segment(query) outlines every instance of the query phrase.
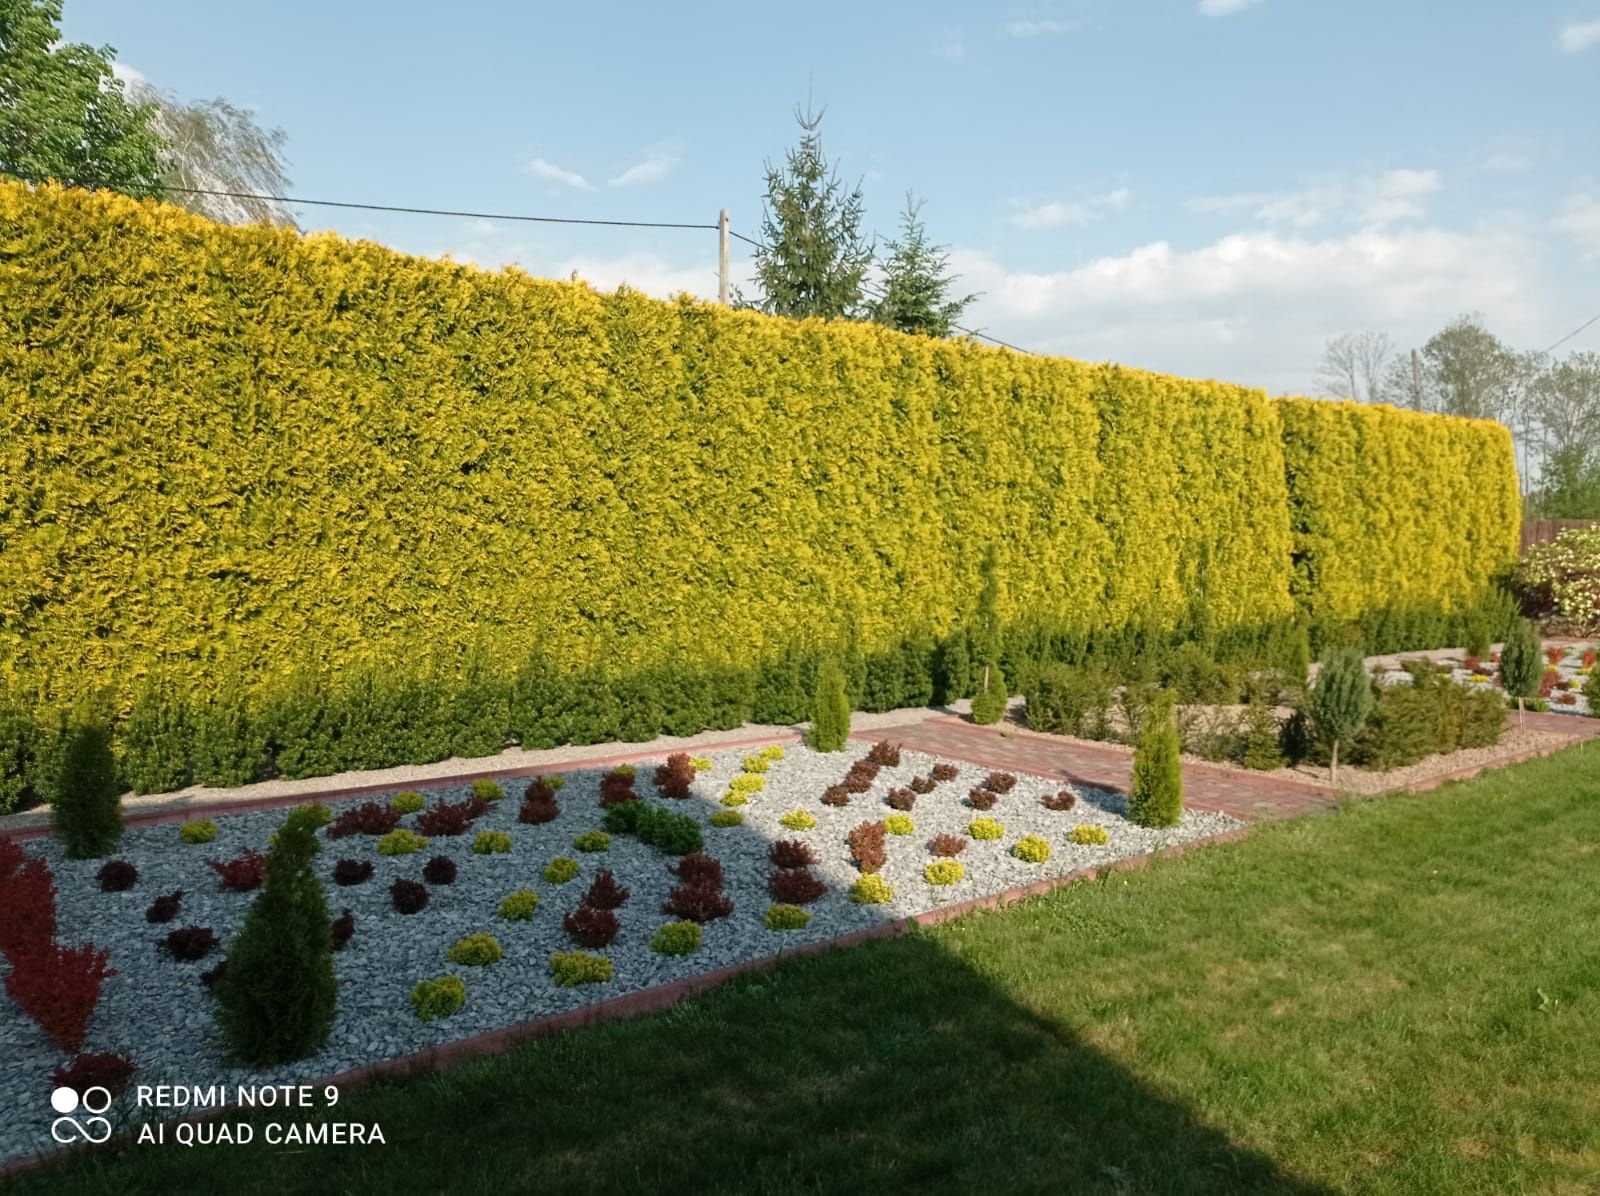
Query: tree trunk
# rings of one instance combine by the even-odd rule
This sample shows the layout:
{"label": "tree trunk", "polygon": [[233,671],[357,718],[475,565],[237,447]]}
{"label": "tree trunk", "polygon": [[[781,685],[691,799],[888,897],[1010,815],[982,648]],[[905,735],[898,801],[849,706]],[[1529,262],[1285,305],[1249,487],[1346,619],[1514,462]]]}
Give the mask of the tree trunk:
{"label": "tree trunk", "polygon": [[1332,742],[1332,749],[1330,775],[1331,782],[1334,788],[1337,788],[1338,752],[1339,746],[1339,741],[1336,737]]}

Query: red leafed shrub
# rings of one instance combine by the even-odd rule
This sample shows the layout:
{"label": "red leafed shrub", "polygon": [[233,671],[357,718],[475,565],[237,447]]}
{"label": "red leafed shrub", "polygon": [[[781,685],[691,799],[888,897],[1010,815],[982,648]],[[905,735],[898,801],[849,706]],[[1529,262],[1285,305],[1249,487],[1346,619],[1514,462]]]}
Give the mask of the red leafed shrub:
{"label": "red leafed shrub", "polygon": [[723,873],[720,861],[702,852],[694,852],[681,857],[675,865],[669,865],[669,869],[684,885],[695,886],[707,886],[715,890],[721,890],[723,883]]}
{"label": "red leafed shrub", "polygon": [[441,855],[432,858],[424,865],[423,872],[424,879],[431,885],[448,885],[453,883],[457,875],[457,864],[449,857]]}
{"label": "red leafed shrub", "polygon": [[852,856],[861,872],[872,873],[879,871],[887,860],[885,845],[886,827],[882,822],[863,822],[851,830],[847,836]]}
{"label": "red leafed shrub", "polygon": [[170,931],[161,944],[171,957],[182,962],[190,962],[204,957],[219,945],[219,940],[211,928],[205,927],[189,926]]}
{"label": "red leafed shrub", "polygon": [[1558,645],[1550,645],[1545,648],[1545,655],[1548,663],[1552,666],[1559,666],[1565,656],[1565,648]]}
{"label": "red leafed shrub", "polygon": [[691,794],[691,786],[696,774],[689,755],[685,753],[674,753],[667,757],[666,763],[657,767],[654,774],[654,781],[663,797],[674,799],[687,799]]}
{"label": "red leafed shrub", "polygon": [[998,794],[994,791],[984,787],[976,787],[969,792],[968,801],[972,808],[985,811],[994,807],[998,800]]}
{"label": "red leafed shrub", "polygon": [[826,805],[833,807],[842,807],[849,804],[851,793],[844,785],[835,785],[827,788],[821,800]]}
{"label": "red leafed shrub", "polygon": [[231,860],[223,862],[208,860],[208,864],[220,877],[220,889],[235,892],[246,892],[255,890],[263,883],[266,873],[266,856],[252,849]]}
{"label": "red leafed shrub", "polygon": [[346,908],[338,918],[332,920],[330,928],[333,950],[342,950],[352,938],[355,931],[355,919],[352,911]]}
{"label": "red leafed shrub", "polygon": [[610,944],[619,931],[620,926],[615,914],[608,909],[580,905],[578,909],[564,916],[563,927],[570,938],[581,946],[589,948],[601,948]]}
{"label": "red leafed shrub", "polygon": [[996,772],[989,774],[982,786],[998,794],[1004,794],[1010,792],[1017,783],[1017,778],[1013,774]]}
{"label": "red leafed shrub", "polygon": [[936,782],[942,783],[957,779],[959,771],[955,765],[945,762],[941,762],[934,765],[931,771],[931,778]]}
{"label": "red leafed shrub", "polygon": [[803,841],[792,839],[775,841],[769,848],[769,859],[776,867],[787,869],[804,867],[817,863],[817,857],[813,849]]}
{"label": "red leafed shrub", "polygon": [[938,856],[952,858],[962,853],[968,844],[966,839],[958,835],[943,833],[936,836],[929,842],[928,846],[931,853]]}
{"label": "red leafed shrub", "polygon": [[1554,691],[1555,685],[1560,679],[1560,673],[1558,669],[1548,668],[1542,673],[1538,695],[1542,698],[1548,698]]}
{"label": "red leafed shrub", "polygon": [[0,878],[0,955],[14,962],[20,952],[47,947],[53,940],[56,929],[55,906],[56,889],[50,869],[43,859],[29,858],[8,875]]}
{"label": "red leafed shrub", "polygon": [[91,1087],[105,1088],[115,1099],[125,1090],[136,1068],[133,1061],[117,1054],[106,1052],[86,1052],[75,1055],[69,1064],[56,1068],[52,1075],[52,1084],[58,1087],[69,1087],[80,1093]]}
{"label": "red leafed shrub", "polygon": [[673,888],[663,907],[663,912],[698,923],[705,923],[714,919],[728,916],[733,910],[732,900],[722,893],[718,887],[707,884],[683,884]]}
{"label": "red leafed shrub", "polygon": [[1593,669],[1600,660],[1600,653],[1595,649],[1587,649],[1582,652],[1581,660],[1582,666],[1586,668]]}
{"label": "red leafed shrub", "polygon": [[1565,692],[1555,695],[1554,700],[1557,704],[1565,706],[1571,706],[1576,704],[1577,698],[1577,694],[1570,692]]}
{"label": "red leafed shrub", "polygon": [[600,797],[601,805],[606,808],[627,802],[637,800],[638,796],[634,789],[634,774],[612,771],[603,776],[600,783]]}
{"label": "red leafed shrub", "polygon": [[909,783],[910,788],[915,794],[925,795],[933,791],[937,785],[930,777],[919,776],[912,779]]}
{"label": "red leafed shrub", "polygon": [[214,990],[216,986],[226,974],[228,961],[224,958],[211,968],[207,969],[200,974],[200,979],[208,990]]}
{"label": "red leafed shrub", "polygon": [[1481,661],[1477,656],[1469,655],[1464,658],[1462,663],[1462,667],[1469,672],[1477,672],[1481,666]]}
{"label": "red leafed shrub", "polygon": [[327,835],[331,840],[357,834],[382,835],[394,830],[403,814],[386,803],[372,801],[342,811],[328,828]]}
{"label": "red leafed shrub", "polygon": [[768,890],[776,902],[791,904],[807,904],[818,899],[827,892],[827,887],[806,868],[784,868],[769,873]]}
{"label": "red leafed shrub", "polygon": [[138,876],[137,868],[123,860],[110,860],[97,871],[97,877],[102,892],[119,892],[128,890],[136,883]]}
{"label": "red leafed shrub", "polygon": [[0,836],[0,881],[6,879],[20,867],[26,857],[21,847],[11,838],[4,836]]}
{"label": "red leafed shrub", "polygon": [[170,922],[179,912],[184,891],[180,889],[170,894],[157,897],[148,908],[146,912],[146,921],[153,924]]}
{"label": "red leafed shrub", "polygon": [[590,887],[582,899],[581,905],[598,910],[613,910],[620,907],[628,900],[631,891],[626,887],[618,884],[612,870],[606,869],[597,873]]}
{"label": "red leafed shrub", "polygon": [[460,835],[470,828],[476,819],[488,810],[488,803],[475,797],[454,803],[439,802],[416,816],[415,826],[419,832],[427,837]]}
{"label": "red leafed shrub", "polygon": [[117,973],[107,966],[108,952],[89,944],[73,949],[51,943],[31,945],[13,961],[13,967],[5,982],[6,991],[29,1018],[33,1020],[62,1051],[76,1054],[81,1048],[105,978]]}
{"label": "red leafed shrub", "polygon": [[546,782],[536,779],[527,788],[519,813],[519,821],[526,824],[540,824],[555,820],[560,812],[555,796],[555,792]]}
{"label": "red leafed shrub", "polygon": [[408,915],[417,913],[428,904],[429,894],[426,886],[418,882],[402,878],[393,882],[390,889],[393,906],[399,913]]}
{"label": "red leafed shrub", "polygon": [[1069,790],[1063,790],[1053,795],[1046,795],[1042,800],[1042,804],[1047,808],[1053,811],[1067,811],[1073,809],[1077,799],[1075,794]]}
{"label": "red leafed shrub", "polygon": [[914,791],[908,788],[893,788],[887,796],[887,803],[890,807],[900,811],[909,811],[913,809],[916,801],[917,795]]}
{"label": "red leafed shrub", "polygon": [[332,875],[335,883],[341,886],[353,886],[364,882],[371,877],[375,867],[371,861],[348,858],[342,858],[335,863]]}
{"label": "red leafed shrub", "polygon": [[895,767],[900,764],[901,752],[901,745],[892,743],[888,741],[879,741],[874,743],[868,753],[866,760],[872,764],[890,767]]}
{"label": "red leafed shrub", "polygon": [[861,794],[867,792],[875,781],[879,770],[877,765],[864,761],[858,761],[851,766],[841,784],[846,791],[853,794]]}

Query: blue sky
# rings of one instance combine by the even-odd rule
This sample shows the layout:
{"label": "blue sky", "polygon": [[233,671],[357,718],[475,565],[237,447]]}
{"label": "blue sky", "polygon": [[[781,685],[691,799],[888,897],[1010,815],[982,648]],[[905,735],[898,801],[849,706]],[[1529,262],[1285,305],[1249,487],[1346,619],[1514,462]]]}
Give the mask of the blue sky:
{"label": "blue sky", "polygon": [[[1031,349],[1256,384],[1278,392],[1309,391],[1323,342],[1337,332],[1380,327],[1408,348],[1463,311],[1475,311],[1517,348],[1543,349],[1600,309],[1600,0],[1378,2],[1374,0],[1059,0],[1017,4],[893,3],[606,5],[355,3],[224,5],[198,0],[66,0],[65,35],[117,48],[119,62],[186,100],[222,95],[286,130],[296,196],[472,210],[711,223],[725,205],[738,231],[759,233],[762,164],[797,139],[792,109],[810,91],[827,109],[823,144],[848,179],[863,179],[872,229],[891,236],[908,188],[925,200],[924,218],[980,299],[965,322]],[[575,270],[598,285],[715,293],[714,232],[591,230],[302,208],[302,225],[560,278]],[[1561,348],[1600,349],[1600,323]]]}

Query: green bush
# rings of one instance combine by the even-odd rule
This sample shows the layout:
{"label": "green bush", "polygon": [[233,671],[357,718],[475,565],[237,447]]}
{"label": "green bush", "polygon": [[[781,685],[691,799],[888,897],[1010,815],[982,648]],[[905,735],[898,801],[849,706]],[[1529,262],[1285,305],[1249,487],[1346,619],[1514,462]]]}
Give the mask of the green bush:
{"label": "green bush", "polygon": [[148,678],[137,692],[127,717],[118,734],[122,757],[121,772],[128,786],[137,794],[166,793],[185,787],[190,781],[194,749],[189,703],[183,700],[173,685],[164,679]]}
{"label": "green bush", "polygon": [[736,810],[725,809],[713,812],[709,818],[710,825],[716,828],[723,829],[734,827],[743,824],[743,815]]}
{"label": "green bush", "polygon": [[491,779],[478,779],[471,784],[471,796],[480,800],[491,803],[503,800],[504,792],[500,784]]}
{"label": "green bush", "polygon": [[228,953],[227,968],[215,989],[218,1025],[230,1056],[247,1065],[261,1069],[314,1055],[328,1037],[337,1008],[338,984],[333,968],[330,917],[325,894],[312,864],[321,847],[316,835],[321,822],[315,807],[300,807],[291,812],[270,842],[264,883]]}
{"label": "green bush", "polygon": [[1279,769],[1287,763],[1282,747],[1283,729],[1274,713],[1260,700],[1249,703],[1245,717],[1245,730],[1241,760],[1245,767],[1253,770],[1268,771]]}
{"label": "green bush", "polygon": [[694,921],[677,921],[662,925],[651,940],[650,945],[653,950],[662,955],[677,956],[689,954],[699,949],[702,943],[703,933],[701,926]]}
{"label": "green bush", "polygon": [[69,726],[63,759],[52,796],[52,823],[57,836],[63,844],[69,859],[101,858],[113,850],[123,834],[122,812],[109,726],[98,714],[83,706],[74,716]]}
{"label": "green bush", "polygon": [[1500,679],[1502,687],[1508,695],[1516,700],[1520,713],[1527,700],[1537,696],[1545,665],[1537,627],[1529,620],[1519,619],[1509,632],[1501,650],[1500,665]]}
{"label": "green bush", "polygon": [[979,687],[972,700],[972,716],[975,723],[982,725],[994,725],[1004,718],[1009,698],[1006,679],[1000,666],[995,664],[988,667],[986,689],[983,668],[979,670]]}
{"label": "green bush", "polygon": [[540,905],[540,898],[536,892],[526,889],[520,889],[504,897],[497,908],[497,916],[508,921],[530,921]]}
{"label": "green bush", "polygon": [[898,813],[887,816],[884,820],[884,825],[887,832],[894,835],[909,835],[914,833],[915,825],[911,817],[903,813]]}
{"label": "green bush", "polygon": [[196,845],[212,842],[218,832],[218,825],[213,819],[186,821],[178,826],[179,839],[185,844]]}
{"label": "green bush", "polygon": [[795,831],[802,831],[812,829],[818,824],[816,818],[808,812],[803,810],[792,810],[781,815],[778,821],[783,828]]}
{"label": "green bush", "polygon": [[460,939],[447,950],[447,957],[451,962],[465,966],[487,966],[500,961],[503,956],[503,949],[493,935],[481,932],[466,936]]}
{"label": "green bush", "polygon": [[576,836],[572,842],[572,846],[580,852],[593,854],[608,851],[610,846],[610,835],[603,830],[591,829]]}
{"label": "green bush", "polygon": [[1051,854],[1051,845],[1044,838],[1029,835],[1018,840],[1013,846],[1011,854],[1017,858],[1029,863],[1039,863],[1047,861]]}
{"label": "green bush", "polygon": [[848,892],[849,899],[856,904],[883,904],[893,900],[894,891],[887,881],[878,873],[870,873],[858,877],[852,884]]}
{"label": "green bush", "polygon": [[414,831],[404,828],[398,828],[381,836],[376,843],[376,849],[380,855],[389,856],[411,855],[428,847],[429,840],[424,836]]}
{"label": "green bush", "polygon": [[925,867],[923,874],[927,884],[939,886],[955,884],[963,879],[965,874],[964,867],[959,860],[952,859],[942,859],[928,863]]}
{"label": "green bush", "polygon": [[721,797],[720,802],[724,807],[733,808],[742,807],[749,804],[749,798],[746,792],[730,790]]}
{"label": "green bush", "polygon": [[592,983],[602,983],[610,981],[613,975],[612,963],[609,958],[582,952],[557,952],[550,957],[550,971],[558,986],[569,987]]}
{"label": "green bush", "polygon": [[741,766],[746,774],[758,774],[767,772],[772,761],[762,753],[746,755]]}
{"label": "green bush", "polygon": [[453,1015],[465,1006],[467,994],[465,984],[459,977],[448,975],[429,980],[421,981],[412,990],[409,999],[418,1017],[424,1021],[432,1021]]}
{"label": "green bush", "polygon": [[786,752],[785,748],[779,744],[773,744],[765,747],[760,750],[759,755],[770,762],[780,760],[785,758]]}
{"label": "green bush", "polygon": [[1108,832],[1102,827],[1091,824],[1080,824],[1075,826],[1068,836],[1071,842],[1078,845],[1106,845],[1109,840]]}
{"label": "green bush", "polygon": [[1128,803],[1128,816],[1136,824],[1147,827],[1166,827],[1176,825],[1182,814],[1182,781],[1179,738],[1173,711],[1173,696],[1170,691],[1164,691],[1146,718],[1135,754]]}
{"label": "green bush", "polygon": [[510,853],[512,841],[509,832],[486,830],[476,832],[472,846],[473,853],[482,855]]}
{"label": "green bush", "polygon": [[606,810],[603,819],[604,826],[613,833],[631,834],[664,854],[678,856],[701,850],[703,846],[703,835],[699,824],[693,817],[661,809],[641,800],[614,805]]}
{"label": "green bush", "polygon": [[1198,643],[1184,643],[1167,656],[1162,669],[1161,681],[1175,693],[1177,701],[1182,704],[1223,705],[1238,702],[1243,681],[1237,670],[1216,660],[1210,651]]}
{"label": "green bush", "polygon": [[1310,715],[1318,734],[1330,746],[1332,779],[1337,782],[1338,755],[1340,744],[1357,736],[1366,724],[1374,702],[1373,690],[1359,649],[1347,647],[1330,654],[1320,667],[1316,683],[1310,694]]}
{"label": "green bush", "polygon": [[765,787],[765,780],[764,776],[746,773],[733,776],[728,783],[729,791],[748,794],[763,791]]}
{"label": "green bush", "polygon": [[706,771],[714,767],[714,761],[707,757],[693,757],[690,762],[691,766],[698,772]]}
{"label": "green bush", "polygon": [[802,929],[809,925],[811,918],[810,912],[802,907],[791,904],[778,903],[769,906],[764,917],[764,922],[768,930],[779,931]]}
{"label": "green bush", "polygon": [[1584,686],[1582,692],[1588,704],[1591,717],[1600,718],[1600,666],[1590,671]]}
{"label": "green bush", "polygon": [[391,800],[391,807],[403,815],[409,815],[419,812],[426,807],[426,799],[421,793],[407,790],[396,793]]}
{"label": "green bush", "polygon": [[564,884],[569,882],[577,876],[580,869],[579,862],[568,857],[558,856],[542,869],[542,875],[545,881],[552,884]]}
{"label": "green bush", "polygon": [[826,752],[843,751],[847,744],[850,732],[851,712],[843,669],[836,658],[828,657],[818,670],[812,707],[812,727],[809,738],[810,745],[817,751]]}
{"label": "green bush", "polygon": [[1004,826],[996,820],[989,818],[979,818],[970,822],[967,829],[970,837],[976,840],[998,840],[1004,836]]}
{"label": "green bush", "polygon": [[1100,668],[1071,667],[1056,663],[1037,670],[1024,689],[1028,726],[1035,731],[1101,740],[1109,737],[1108,717],[1113,698],[1113,684]]}
{"label": "green bush", "polygon": [[1410,684],[1396,683],[1376,687],[1373,710],[1365,727],[1351,745],[1350,757],[1354,762],[1384,771],[1413,764],[1432,754],[1496,745],[1507,721],[1504,700],[1490,689],[1471,689],[1440,678],[1435,671]]}

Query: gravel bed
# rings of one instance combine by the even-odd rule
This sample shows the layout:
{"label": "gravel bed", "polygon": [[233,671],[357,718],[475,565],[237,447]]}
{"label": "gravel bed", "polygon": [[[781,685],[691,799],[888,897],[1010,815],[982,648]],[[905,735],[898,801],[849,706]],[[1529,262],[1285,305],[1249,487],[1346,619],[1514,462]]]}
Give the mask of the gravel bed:
{"label": "gravel bed", "polygon": [[[734,914],[706,925],[702,948],[675,959],[652,952],[648,941],[669,916],[660,909],[674,883],[664,856],[630,836],[614,835],[608,852],[587,855],[572,849],[573,836],[600,825],[599,771],[571,772],[558,795],[560,817],[540,826],[517,822],[524,780],[507,783],[505,796],[462,837],[436,837],[416,856],[382,857],[368,835],[327,841],[318,862],[333,915],[348,907],[357,919],[354,939],[334,957],[340,982],[339,1011],[331,1036],[316,1057],[259,1074],[228,1067],[220,1056],[202,972],[221,958],[221,949],[199,962],[177,963],[156,946],[169,930],[183,926],[211,927],[226,946],[239,929],[253,895],[221,892],[206,859],[225,860],[265,844],[287,809],[226,815],[209,845],[184,845],[174,824],[127,830],[117,855],[139,869],[138,883],[126,893],[101,893],[95,877],[102,861],[68,861],[54,839],[28,841],[24,849],[47,860],[57,878],[58,941],[105,946],[118,973],[106,982],[84,1049],[123,1052],[139,1064],[134,1083],[191,1085],[279,1083],[312,1079],[862,928],[1236,827],[1240,823],[1221,814],[1186,812],[1179,827],[1153,832],[1128,822],[1120,794],[1080,787],[1072,811],[1050,811],[1038,799],[1068,786],[1024,774],[987,814],[970,808],[965,798],[990,770],[955,762],[959,776],[916,800],[913,835],[888,837],[884,878],[894,887],[894,901],[873,907],[851,903],[845,892],[857,876],[844,837],[858,823],[894,813],[883,800],[888,791],[930,771],[937,758],[906,750],[898,767],[884,768],[870,791],[836,810],[819,799],[865,751],[857,743],[846,753],[821,754],[793,745],[766,772],[766,788],[742,808],[743,825],[718,829],[708,824],[747,750],[709,754],[714,766],[698,775],[690,800],[656,798],[652,762],[639,764],[636,788],[647,802],[695,817],[703,826],[707,852],[721,860]],[[13,1110],[0,1134],[0,1161],[50,1148],[49,1073],[65,1059],[7,997],[0,1000],[0,1103]],[[632,895],[618,913],[622,931],[607,949],[615,977],[606,983],[560,988],[548,974],[551,953],[578,949],[562,931],[562,915],[575,909],[594,874],[611,868]],[[772,931],[765,928],[769,844],[778,838],[801,838],[821,857],[813,872],[829,886],[804,930]],[[942,831],[965,835],[968,822],[985,815],[1005,824],[999,841],[971,841],[961,857],[967,878],[938,888],[923,881],[928,839]],[[428,907],[410,917],[395,912],[387,889],[397,877],[420,879],[424,862],[440,853],[459,864],[455,884],[431,887]],[[407,997],[417,981],[454,973],[468,985],[467,1007],[449,1018],[425,1024],[414,1015]],[[455,966],[444,953],[459,937],[482,931],[492,932],[506,950],[501,962],[487,967]],[[542,904],[529,922],[504,922],[494,915],[500,899],[519,887],[538,891]],[[170,925],[148,925],[143,913],[155,896],[184,889],[181,913]],[[340,857],[370,859],[375,873],[360,886],[340,887],[330,877]],[[1027,864],[1009,854],[1012,844],[1029,833],[1047,838],[1054,851],[1044,864]],[[475,856],[470,843],[478,830],[506,830],[513,841],[509,855]],[[543,866],[560,854],[580,861],[579,877],[560,887],[542,879]],[[1067,835],[1080,822],[1105,828],[1110,840],[1103,846],[1074,846]],[[818,820],[809,832],[785,831],[778,818],[802,808]],[[428,796],[459,801],[469,790],[464,785]]]}

